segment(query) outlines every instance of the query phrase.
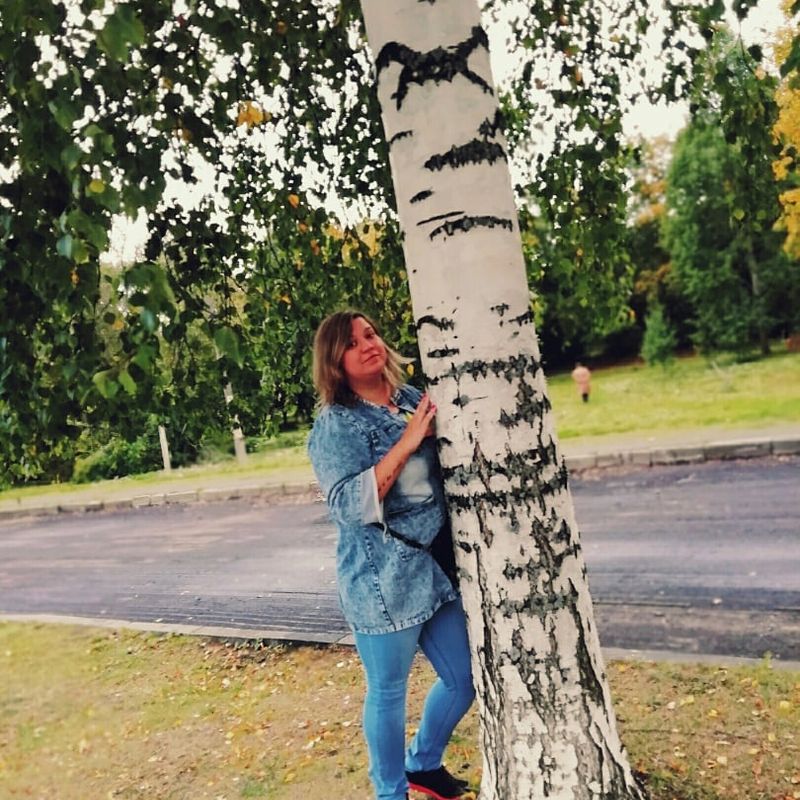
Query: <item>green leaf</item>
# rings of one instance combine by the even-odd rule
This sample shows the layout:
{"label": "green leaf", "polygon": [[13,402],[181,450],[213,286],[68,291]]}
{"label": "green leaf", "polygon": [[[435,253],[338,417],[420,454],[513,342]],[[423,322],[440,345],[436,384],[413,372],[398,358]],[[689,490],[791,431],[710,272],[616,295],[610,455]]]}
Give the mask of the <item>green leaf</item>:
{"label": "green leaf", "polygon": [[95,374],[92,378],[93,383],[103,398],[108,399],[113,398],[117,393],[119,389],[119,384],[113,378],[113,370],[104,370]]}
{"label": "green leaf", "polygon": [[155,331],[157,327],[157,319],[153,311],[148,308],[142,308],[140,315],[143,327],[149,332],[151,333]]}
{"label": "green leaf", "polygon": [[65,234],[64,236],[60,237],[57,243],[57,250],[58,254],[65,258],[70,259],[72,258],[73,244],[73,237],[69,234]]}
{"label": "green leaf", "polygon": [[71,130],[72,126],[79,115],[78,111],[72,103],[68,99],[64,98],[57,101],[50,101],[47,106],[61,128],[67,131]]}
{"label": "green leaf", "polygon": [[84,154],[78,146],[74,144],[70,144],[62,150],[60,158],[64,166],[69,170],[73,170],[78,164],[81,158]]}
{"label": "green leaf", "polygon": [[119,373],[118,380],[120,384],[127,393],[132,396],[136,394],[137,385],[126,368]]}
{"label": "green leaf", "polygon": [[143,344],[138,349],[132,360],[135,364],[145,371],[149,370],[154,360],[156,354],[154,349],[147,344]]}
{"label": "green leaf", "polygon": [[144,41],[145,33],[144,26],[135,14],[131,5],[122,5],[117,8],[113,14],[109,16],[104,27],[97,35],[98,46],[110,57],[119,61],[127,61],[130,45],[141,45]]}
{"label": "green leaf", "polygon": [[86,263],[89,259],[89,254],[88,249],[83,241],[77,239],[73,241],[72,254],[72,258],[75,263],[78,264]]}
{"label": "green leaf", "polygon": [[214,334],[214,342],[219,351],[236,363],[238,366],[242,366],[242,359],[239,347],[239,340],[235,331],[229,327],[225,326],[216,330]]}

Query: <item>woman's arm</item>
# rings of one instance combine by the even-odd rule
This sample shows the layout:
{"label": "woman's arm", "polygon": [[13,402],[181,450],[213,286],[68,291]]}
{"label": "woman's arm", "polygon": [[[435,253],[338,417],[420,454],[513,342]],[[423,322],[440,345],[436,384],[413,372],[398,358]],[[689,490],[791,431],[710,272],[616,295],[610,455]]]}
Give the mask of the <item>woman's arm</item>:
{"label": "woman's arm", "polygon": [[434,431],[433,423],[436,410],[428,395],[424,393],[413,415],[409,420],[405,431],[399,440],[375,466],[375,471],[379,501],[382,501],[395,482],[406,463],[411,456],[419,447],[426,436],[433,435]]}

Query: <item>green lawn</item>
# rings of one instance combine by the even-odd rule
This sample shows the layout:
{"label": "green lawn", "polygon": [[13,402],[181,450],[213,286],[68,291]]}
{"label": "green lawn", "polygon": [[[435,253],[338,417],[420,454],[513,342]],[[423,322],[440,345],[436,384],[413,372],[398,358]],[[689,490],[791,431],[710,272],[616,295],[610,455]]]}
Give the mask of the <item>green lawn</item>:
{"label": "green lawn", "polygon": [[567,374],[556,375],[549,382],[551,397],[556,414],[561,439],[592,435],[705,427],[710,425],[731,426],[753,426],[792,421],[800,423],[800,355],[783,353],[759,361],[713,365],[701,357],[681,358],[666,369],[634,365],[594,370],[589,404],[583,404]]}
{"label": "green lawn", "polygon": [[[743,363],[712,364],[700,357],[682,358],[666,369],[635,364],[594,370],[590,403],[582,403],[568,374],[555,374],[548,383],[561,441],[599,435],[696,429],[714,425],[731,427],[760,426],[787,422],[800,423],[800,355],[783,352],[761,360]],[[284,433],[249,458],[245,466],[238,465],[233,459],[176,470],[168,477],[161,472],[96,483],[89,487],[70,484],[27,487],[0,492],[0,507],[51,496],[99,494],[109,498],[149,493],[156,484],[160,491],[180,491],[217,485],[252,482],[277,484],[308,481],[312,478],[304,446],[307,430]]]}
{"label": "green lawn", "polygon": [[[61,800],[235,800],[254,797],[275,800],[322,800],[370,797],[366,754],[360,725],[364,686],[361,667],[352,648],[232,646],[196,638],[59,626],[0,623],[0,796],[4,798],[57,798]],[[800,795],[800,673],[761,666],[729,668],[671,664],[613,662],[607,667],[620,731],[634,767],[648,775],[653,800],[796,800]],[[478,786],[481,766],[475,709],[458,727],[446,755],[448,765]],[[433,674],[421,658],[412,672],[409,693],[409,733],[413,730]]]}

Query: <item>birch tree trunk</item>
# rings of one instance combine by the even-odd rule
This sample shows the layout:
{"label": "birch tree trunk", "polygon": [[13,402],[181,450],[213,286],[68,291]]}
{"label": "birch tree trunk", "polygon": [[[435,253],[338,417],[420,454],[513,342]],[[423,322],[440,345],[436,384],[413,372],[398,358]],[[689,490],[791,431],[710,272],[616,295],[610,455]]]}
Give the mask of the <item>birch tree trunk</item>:
{"label": "birch tree trunk", "polygon": [[643,798],[618,737],[595,624],[564,460],[559,453],[534,328],[504,139],[490,72],[488,45],[475,0],[362,0],[368,39],[376,59],[378,89],[404,241],[404,250],[424,369],[437,407],[437,429],[471,643],[481,725],[483,760],[482,800]]}

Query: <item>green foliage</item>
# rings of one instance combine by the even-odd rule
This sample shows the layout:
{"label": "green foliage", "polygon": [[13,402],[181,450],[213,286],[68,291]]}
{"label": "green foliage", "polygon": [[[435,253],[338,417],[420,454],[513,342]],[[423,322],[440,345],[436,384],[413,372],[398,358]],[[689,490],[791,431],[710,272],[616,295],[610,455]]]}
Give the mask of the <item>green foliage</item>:
{"label": "green foliage", "polygon": [[[515,175],[520,175],[515,188],[521,207],[520,224],[538,331],[547,363],[559,363],[596,346],[606,336],[624,329],[630,324],[627,303],[632,283],[631,263],[628,255],[626,215],[629,148],[622,136],[622,111],[631,100],[622,78],[629,77],[635,87],[649,14],[647,3],[638,0],[599,16],[593,4],[579,0],[567,0],[562,3],[539,6],[534,11],[523,5],[511,21],[513,36],[507,47],[522,64],[502,103]],[[510,13],[505,3],[488,3],[491,12]]]}
{"label": "green foliage", "polygon": [[745,266],[731,245],[735,238],[735,220],[731,217],[730,208],[737,200],[731,179],[736,167],[735,154],[716,125],[695,122],[679,136],[668,178],[667,200],[669,211],[664,223],[665,241],[670,252],[678,284],[692,303],[696,345],[705,351],[748,348],[754,334],[751,295]]}
{"label": "green foliage", "polygon": [[678,139],[668,175],[667,202],[669,210],[664,223],[665,242],[671,255],[677,283],[693,305],[694,341],[703,351],[726,350],[744,352],[757,340],[766,352],[768,336],[786,324],[779,297],[796,287],[796,272],[781,253],[782,236],[773,229],[780,210],[771,165],[777,153],[771,132],[777,110],[774,99],[775,80],[757,72],[753,56],[723,30],[717,34],[704,59],[694,90],[695,119]]}
{"label": "green foliage", "polygon": [[76,483],[85,483],[104,479],[120,477],[158,469],[162,466],[158,437],[151,433],[129,441],[115,437],[98,450],[85,457],[78,458],[75,463],[71,479]]}
{"label": "green foliage", "polygon": [[674,357],[677,341],[675,334],[660,305],[654,305],[648,311],[645,322],[645,332],[642,344],[641,354],[646,363],[650,365],[658,364],[665,365],[671,361]]}

